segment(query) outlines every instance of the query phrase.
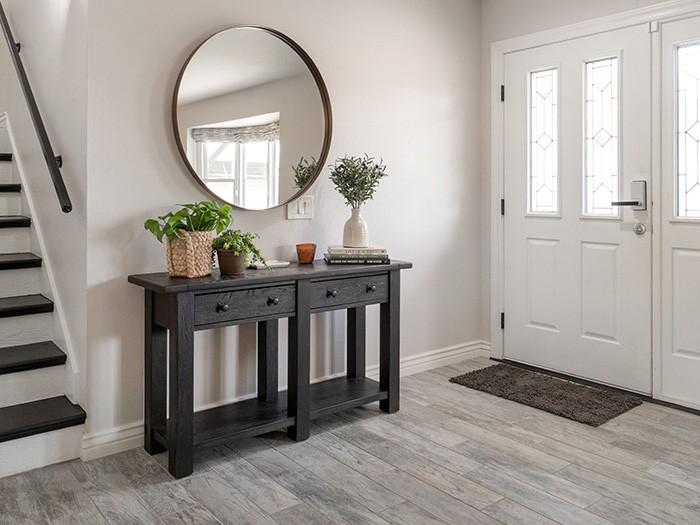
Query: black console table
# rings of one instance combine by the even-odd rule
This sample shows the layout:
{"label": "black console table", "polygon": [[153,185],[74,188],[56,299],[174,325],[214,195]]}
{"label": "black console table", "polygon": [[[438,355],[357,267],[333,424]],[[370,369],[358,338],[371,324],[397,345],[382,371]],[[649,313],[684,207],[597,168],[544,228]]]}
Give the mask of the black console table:
{"label": "black console table", "polygon": [[[412,267],[411,263],[397,261],[384,265],[329,265],[319,261],[308,265],[293,264],[286,268],[271,270],[247,270],[244,276],[222,278],[216,269],[211,276],[191,279],[173,278],[166,273],[130,275],[128,281],[145,289],[145,448],[151,455],[168,449],[170,473],[178,479],[193,472],[193,447],[225,443],[235,437],[251,436],[286,428],[290,438],[299,441],[308,438],[310,420],[344,409],[378,401],[382,411],[393,413],[399,409],[399,332],[400,270]],[[258,324],[258,398],[194,413],[193,398],[193,343],[195,331],[253,322]],[[310,385],[310,314],[347,308],[347,376]],[[365,377],[365,331],[366,305],[380,304],[380,367],[379,382]],[[288,343],[288,391],[278,393],[278,318],[289,318]],[[170,389],[166,391],[168,366]],[[166,399],[170,414],[166,419]]]}

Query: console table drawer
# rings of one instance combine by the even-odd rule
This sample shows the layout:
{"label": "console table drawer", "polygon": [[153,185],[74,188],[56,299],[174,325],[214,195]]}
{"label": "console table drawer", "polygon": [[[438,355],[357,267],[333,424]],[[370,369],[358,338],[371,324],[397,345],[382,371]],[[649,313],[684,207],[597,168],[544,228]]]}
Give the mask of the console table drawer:
{"label": "console table drawer", "polygon": [[282,317],[286,314],[293,314],[295,309],[295,288],[292,284],[287,286],[271,287],[201,295],[195,296],[194,304],[195,316],[194,322],[196,326],[247,319],[274,317],[278,316]]}
{"label": "console table drawer", "polygon": [[369,276],[312,282],[311,284],[311,309],[319,309],[332,308],[336,306],[343,307],[354,304],[358,305],[379,303],[388,301],[388,275]]}

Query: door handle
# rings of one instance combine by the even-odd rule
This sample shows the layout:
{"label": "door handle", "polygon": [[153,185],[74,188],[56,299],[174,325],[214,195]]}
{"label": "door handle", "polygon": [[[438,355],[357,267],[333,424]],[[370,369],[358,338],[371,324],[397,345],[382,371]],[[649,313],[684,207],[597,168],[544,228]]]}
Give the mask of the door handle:
{"label": "door handle", "polygon": [[633,180],[631,183],[631,200],[615,201],[611,202],[611,206],[631,207],[633,211],[643,211],[647,210],[647,185],[646,181],[640,180]]}
{"label": "door handle", "polygon": [[642,205],[643,204],[639,201],[635,200],[632,200],[628,201],[615,201],[610,204],[613,206],[628,206],[637,207]]}

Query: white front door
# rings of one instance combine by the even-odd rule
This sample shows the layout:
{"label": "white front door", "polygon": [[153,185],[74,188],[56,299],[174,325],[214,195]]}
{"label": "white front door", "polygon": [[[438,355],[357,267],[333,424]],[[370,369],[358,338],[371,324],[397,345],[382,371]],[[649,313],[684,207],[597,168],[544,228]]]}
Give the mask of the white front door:
{"label": "white front door", "polygon": [[[504,358],[644,393],[651,393],[651,195],[645,212],[628,206],[614,206],[610,203],[633,200],[633,181],[650,182],[650,35],[645,24],[505,55],[504,159],[504,303],[505,307]],[[694,296],[696,317],[700,309],[700,292]],[[700,252],[695,252],[693,261],[700,272]]]}
{"label": "white front door", "polygon": [[661,24],[661,143],[662,147],[661,170],[662,204],[661,211],[661,345],[658,396],[700,409],[700,121],[700,17],[678,21]]}

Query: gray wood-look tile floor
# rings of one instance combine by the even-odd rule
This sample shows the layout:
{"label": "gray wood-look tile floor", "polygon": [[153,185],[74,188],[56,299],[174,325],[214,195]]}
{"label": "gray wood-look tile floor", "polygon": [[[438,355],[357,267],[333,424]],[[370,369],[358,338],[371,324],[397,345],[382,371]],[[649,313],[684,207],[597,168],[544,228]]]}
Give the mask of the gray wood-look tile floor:
{"label": "gray wood-look tile floor", "polygon": [[317,421],[307,442],[292,443],[280,432],[198,452],[194,475],[176,481],[166,472],[164,454],[151,458],[140,448],[86,463],[76,460],[0,480],[0,523],[104,524],[334,524],[385,523],[418,525],[487,523],[524,524],[639,524],[700,524],[700,416],[646,403],[596,429],[447,382],[450,376],[494,364],[486,359],[474,359],[402,379],[402,409],[398,414],[385,415],[374,405],[352,410]]}

